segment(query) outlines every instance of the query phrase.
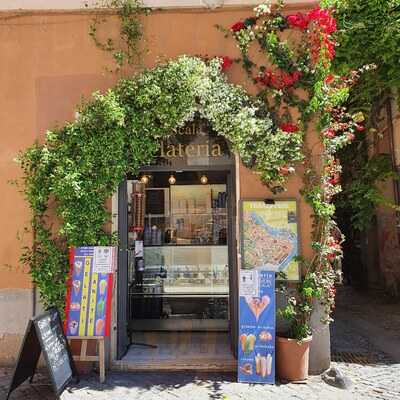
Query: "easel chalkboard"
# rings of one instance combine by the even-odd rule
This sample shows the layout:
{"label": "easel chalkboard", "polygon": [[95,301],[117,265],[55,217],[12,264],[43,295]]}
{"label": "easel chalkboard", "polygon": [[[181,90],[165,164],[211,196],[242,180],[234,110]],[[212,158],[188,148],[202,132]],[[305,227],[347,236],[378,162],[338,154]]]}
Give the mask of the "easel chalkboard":
{"label": "easel chalkboard", "polygon": [[29,378],[31,384],[35,373],[39,359],[42,352],[45,360],[52,385],[58,398],[74,377],[78,380],[76,369],[63,329],[60,316],[56,308],[52,308],[44,313],[31,319],[28,324],[9,389],[6,400],[8,400],[13,390],[14,390]]}

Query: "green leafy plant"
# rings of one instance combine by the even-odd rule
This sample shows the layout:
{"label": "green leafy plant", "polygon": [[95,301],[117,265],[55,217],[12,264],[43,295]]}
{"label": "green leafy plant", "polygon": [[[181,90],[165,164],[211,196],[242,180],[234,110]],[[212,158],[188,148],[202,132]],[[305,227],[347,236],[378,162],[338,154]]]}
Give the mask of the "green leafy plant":
{"label": "green leafy plant", "polygon": [[[98,48],[111,54],[116,66],[115,72],[119,71],[125,66],[141,67],[142,54],[144,50],[143,41],[143,31],[142,16],[150,14],[150,9],[143,6],[142,0],[102,0],[95,4],[99,12],[92,21],[89,30],[89,34]],[[110,16],[110,11],[114,11],[118,17],[119,21],[119,39],[108,37],[104,40],[99,39],[102,34],[101,28]]]}
{"label": "green leafy plant", "polygon": [[[304,188],[301,192],[313,211],[312,247],[315,255],[302,264],[307,266],[295,295],[287,294],[288,306],[282,311],[281,316],[291,321],[291,334],[300,339],[309,333],[309,321],[312,305],[311,298],[318,298],[325,306],[324,322],[329,322],[335,296],[334,285],[338,275],[336,265],[342,256],[341,245],[344,237],[334,233],[338,230],[334,220],[335,206],[332,200],[341,190],[340,177],[342,169],[337,153],[355,140],[363,126],[362,113],[349,113],[343,106],[348,102],[350,92],[363,73],[374,70],[374,65],[367,65],[355,70],[347,70],[346,75],[340,76],[333,73],[332,67],[336,45],[336,23],[332,10],[316,7],[308,12],[285,15],[283,1],[274,6],[267,1],[255,8],[253,15],[235,23],[228,29],[218,26],[225,36],[235,41],[241,56],[234,61],[240,63],[258,92],[258,96],[273,113],[278,126],[287,133],[300,132]],[[319,154],[316,158],[313,149],[308,148],[306,137],[309,133],[311,123],[319,133]],[[283,176],[300,169],[299,163],[281,164],[279,171]],[[283,33],[288,30],[296,30],[298,35],[294,37]]]}
{"label": "green leafy plant", "polygon": [[389,1],[357,0],[325,0],[321,2],[325,7],[334,7],[338,28],[337,38],[340,44],[332,67],[339,75],[350,68],[357,68],[366,63],[373,62],[377,67],[367,76],[360,76],[359,83],[350,91],[346,104],[351,111],[362,111],[366,119],[365,124],[367,135],[360,137],[348,147],[340,150],[338,154],[343,166],[342,184],[343,192],[336,199],[337,212],[350,236],[356,236],[370,227],[378,205],[398,209],[397,205],[384,196],[380,186],[384,182],[398,178],[388,154],[375,154],[371,141],[379,142],[384,137],[376,134],[378,130],[381,111],[387,107],[388,101],[397,96],[400,85],[400,72],[398,66],[398,45],[400,38],[400,4],[397,0]]}
{"label": "green leafy plant", "polygon": [[[24,249],[21,262],[30,266],[32,277],[39,290],[44,305],[55,305],[63,309],[68,266],[68,248],[72,246],[116,244],[115,237],[107,231],[106,226],[110,221],[110,215],[106,203],[127,174],[136,174],[141,166],[151,163],[158,152],[161,140],[171,135],[175,128],[182,126],[198,113],[209,121],[215,130],[227,139],[244,160],[251,160],[269,182],[275,178],[280,179],[270,152],[285,154],[289,142],[283,132],[277,130],[262,103],[246,94],[241,87],[230,84],[222,70],[222,59],[216,58],[207,63],[197,58],[185,56],[145,71],[132,79],[121,79],[116,87],[103,94],[95,93],[90,101],[81,104],[77,120],[48,132],[44,144],[36,144],[20,153],[18,159],[23,172],[22,189],[32,212],[31,228],[33,233],[33,245]],[[50,224],[56,214],[57,224]],[[258,142],[260,148],[254,148]]]}

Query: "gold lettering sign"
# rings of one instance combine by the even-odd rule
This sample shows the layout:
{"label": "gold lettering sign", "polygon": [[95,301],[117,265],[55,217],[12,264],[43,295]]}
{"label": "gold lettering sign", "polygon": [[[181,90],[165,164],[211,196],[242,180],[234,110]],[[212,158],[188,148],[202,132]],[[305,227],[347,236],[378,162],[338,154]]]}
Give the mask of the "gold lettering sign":
{"label": "gold lettering sign", "polygon": [[162,142],[160,149],[160,156],[163,158],[168,158],[185,157],[189,158],[200,157],[219,157],[223,156],[220,144],[214,143],[210,144],[208,139],[205,144],[187,144],[189,145],[181,144],[169,144]]}
{"label": "gold lettering sign", "polygon": [[220,144],[208,141],[208,134],[204,134],[199,125],[194,122],[192,123],[175,129],[174,131],[175,137],[184,136],[196,136],[203,139],[201,143],[181,144],[183,143],[174,144],[167,142],[161,142],[160,157],[169,159],[171,158],[184,157],[188,158],[203,157],[221,157],[223,154]]}

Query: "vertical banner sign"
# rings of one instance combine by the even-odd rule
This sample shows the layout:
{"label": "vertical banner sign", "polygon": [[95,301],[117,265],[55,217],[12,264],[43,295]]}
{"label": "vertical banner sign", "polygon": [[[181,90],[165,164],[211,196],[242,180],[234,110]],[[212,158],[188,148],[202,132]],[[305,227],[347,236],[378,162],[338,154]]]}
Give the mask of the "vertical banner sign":
{"label": "vertical banner sign", "polygon": [[238,377],[238,382],[257,383],[264,383],[275,384],[275,311],[276,307],[275,302],[275,273],[266,271],[249,271],[241,270],[239,289],[240,293],[239,314]]}
{"label": "vertical banner sign", "polygon": [[295,200],[278,200],[271,202],[266,202],[262,200],[243,200],[242,204],[241,227],[241,264],[239,288],[239,332],[238,355],[238,382],[259,383],[268,383],[273,384],[275,380],[275,340],[276,318],[275,289],[275,273],[284,272],[288,280],[299,281],[299,267],[296,257],[298,253],[298,239],[297,208]]}
{"label": "vertical banner sign", "polygon": [[70,252],[70,276],[67,295],[65,330],[67,336],[109,336],[110,331],[111,305],[113,275],[116,265],[116,248],[112,247],[92,246],[93,247],[82,247],[72,248]]}

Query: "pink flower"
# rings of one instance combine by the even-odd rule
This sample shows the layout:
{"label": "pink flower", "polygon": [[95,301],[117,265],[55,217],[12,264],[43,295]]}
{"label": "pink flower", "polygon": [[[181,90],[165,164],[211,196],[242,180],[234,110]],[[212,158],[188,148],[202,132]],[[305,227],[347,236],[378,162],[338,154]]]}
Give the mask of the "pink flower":
{"label": "pink flower", "polygon": [[230,29],[234,32],[235,32],[235,33],[240,31],[245,28],[245,24],[243,22],[239,21],[232,25]]}
{"label": "pink flower", "polygon": [[328,129],[324,131],[323,135],[327,138],[331,139],[335,137],[336,133],[334,129],[332,128],[328,128]]}
{"label": "pink flower", "polygon": [[353,141],[355,139],[355,135],[353,133],[349,133],[347,134],[347,138],[349,141]]}
{"label": "pink flower", "polygon": [[280,125],[280,129],[285,132],[290,133],[298,132],[299,128],[296,124],[288,123],[284,123]]}
{"label": "pink flower", "polygon": [[226,56],[220,57],[222,60],[221,67],[221,71],[223,71],[223,72],[230,68],[233,63],[233,61],[230,57]]}

